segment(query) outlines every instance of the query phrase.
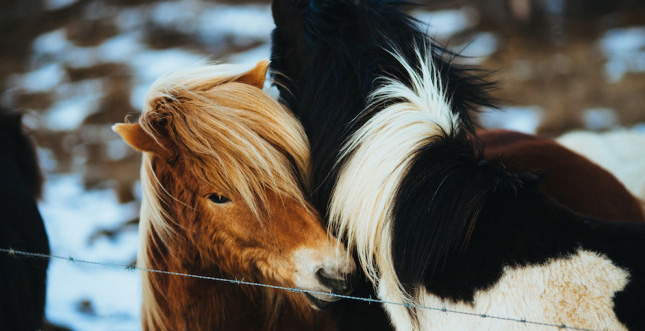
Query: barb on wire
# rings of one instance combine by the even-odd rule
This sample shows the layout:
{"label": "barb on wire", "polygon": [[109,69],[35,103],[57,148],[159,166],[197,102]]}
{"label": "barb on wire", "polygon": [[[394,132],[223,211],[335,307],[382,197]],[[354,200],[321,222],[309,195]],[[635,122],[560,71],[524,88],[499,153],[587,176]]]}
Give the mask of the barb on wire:
{"label": "barb on wire", "polygon": [[409,308],[422,309],[469,316],[501,320],[512,322],[557,328],[560,329],[584,331],[600,331],[598,330],[581,328],[559,324],[546,323],[542,322],[483,314],[449,309],[442,307],[441,308],[435,307],[418,305],[407,303],[394,302],[377,299],[351,296],[325,292],[258,283],[241,280],[207,276],[143,268],[131,264],[125,265],[121,264],[91,261],[69,257],[29,252],[12,249],[0,248],[0,252],[6,253],[12,256],[22,256],[52,259],[66,260],[73,263],[80,263],[105,266],[109,267],[120,268],[130,271],[138,270],[139,271],[171,275],[230,283],[233,284],[254,286],[289,291],[295,293],[304,293],[324,295],[344,299],[366,302],[369,304],[374,303],[386,304],[402,306]]}

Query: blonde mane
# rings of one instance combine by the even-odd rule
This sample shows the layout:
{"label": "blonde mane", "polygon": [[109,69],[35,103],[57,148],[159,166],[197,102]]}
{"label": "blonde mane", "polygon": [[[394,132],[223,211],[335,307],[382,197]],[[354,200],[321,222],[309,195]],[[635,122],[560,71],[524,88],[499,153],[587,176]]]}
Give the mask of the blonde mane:
{"label": "blonde mane", "polygon": [[[188,176],[243,199],[258,219],[262,220],[268,207],[266,192],[274,192],[281,196],[290,197],[303,205],[307,204],[302,190],[308,181],[309,169],[309,146],[304,130],[295,117],[273,98],[259,88],[236,81],[249,68],[245,66],[220,64],[193,68],[183,72],[162,77],[153,84],[147,95],[145,108],[140,119],[142,129],[165,147],[171,157],[170,162],[183,162],[183,169],[189,171]],[[168,248],[175,244],[176,224],[168,211],[171,199],[178,200],[161,183],[155,172],[154,155],[144,152],[141,170],[143,198],[140,216],[141,249],[137,259],[140,268],[154,268],[158,263],[156,254],[163,250],[173,254]],[[157,280],[144,272],[142,282],[144,303],[142,319],[147,329],[157,329],[166,324],[158,300],[152,290],[158,287]],[[159,132],[157,124],[159,120],[167,121],[168,132]],[[168,146],[165,140],[170,141],[174,146]]]}

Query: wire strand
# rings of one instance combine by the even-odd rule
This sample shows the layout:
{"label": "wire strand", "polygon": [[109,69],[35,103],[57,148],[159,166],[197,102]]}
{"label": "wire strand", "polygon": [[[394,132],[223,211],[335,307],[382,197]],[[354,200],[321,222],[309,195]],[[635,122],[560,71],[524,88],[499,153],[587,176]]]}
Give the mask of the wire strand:
{"label": "wire strand", "polygon": [[403,306],[409,308],[421,309],[447,313],[500,320],[512,322],[556,328],[568,330],[589,331],[600,331],[600,330],[580,328],[561,324],[556,324],[506,317],[455,310],[451,309],[418,305],[406,303],[393,302],[377,299],[337,294],[329,292],[314,291],[288,287],[258,283],[246,281],[184,273],[159,270],[138,267],[131,264],[127,265],[123,264],[92,261],[75,258],[71,256],[64,256],[36,253],[12,249],[0,248],[0,252],[3,252],[11,256],[20,256],[35,257],[39,258],[65,260],[69,262],[104,266],[116,268],[122,268],[129,271],[139,270],[138,271],[178,276],[223,282],[240,285],[247,285],[288,291],[296,293],[305,293],[321,295],[370,303],[376,303]]}

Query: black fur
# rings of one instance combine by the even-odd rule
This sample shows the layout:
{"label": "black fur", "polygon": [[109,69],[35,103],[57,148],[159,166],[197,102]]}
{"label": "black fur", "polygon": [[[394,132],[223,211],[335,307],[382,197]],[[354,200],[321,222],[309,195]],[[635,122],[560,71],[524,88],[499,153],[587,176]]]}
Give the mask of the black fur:
{"label": "black fur", "polygon": [[[49,245],[43,222],[37,208],[36,199],[41,192],[42,179],[33,146],[23,131],[21,117],[17,114],[0,109],[0,182],[0,247],[49,254]],[[0,252],[0,330],[36,330],[41,328],[43,322],[44,314],[48,260],[36,258],[13,257]]]}
{"label": "black fur", "polygon": [[467,139],[447,137],[419,151],[414,163],[401,185],[396,204],[393,240],[393,254],[397,275],[411,294],[421,285],[435,295],[454,301],[472,302],[475,292],[492,287],[501,278],[504,267],[540,264],[555,258],[567,257],[580,248],[604,254],[616,265],[630,272],[630,281],[625,289],[614,296],[615,311],[619,320],[632,330],[645,330],[645,320],[640,313],[645,309],[645,261],[642,257],[645,252],[645,224],[607,222],[576,214],[539,191],[539,176],[532,174],[519,174],[508,172],[495,160],[489,161],[480,159]]}
{"label": "black fur", "polygon": [[404,82],[409,81],[409,77],[387,51],[397,47],[412,64],[417,62],[412,50],[412,45],[432,45],[434,63],[439,69],[448,94],[452,99],[453,111],[460,116],[467,135],[475,128],[471,113],[480,106],[494,107],[494,103],[487,92],[495,85],[486,80],[487,73],[479,69],[451,64],[455,55],[441,48],[422,31],[415,20],[403,12],[401,7],[408,2],[391,0],[337,0],[319,1],[275,0],[272,5],[277,28],[273,31],[273,44],[271,64],[282,100],[302,121],[312,145],[314,194],[313,202],[320,211],[325,212],[330,193],[336,178],[337,170],[334,166],[341,145],[349,135],[361,125],[363,121],[352,121],[365,109],[367,97],[378,85],[377,78],[387,75]]}
{"label": "black fur", "polygon": [[[479,106],[492,107],[494,103],[487,93],[494,85],[486,80],[487,73],[474,68],[452,65],[455,55],[439,47],[420,29],[415,20],[402,11],[402,7],[410,4],[404,1],[382,0],[366,0],[362,1],[344,0],[314,1],[302,0],[274,0],[272,6],[276,28],[273,33],[273,43],[271,66],[283,101],[301,120],[312,144],[313,181],[312,200],[317,209],[326,216],[329,198],[337,176],[337,156],[342,143],[364,122],[354,120],[365,109],[367,97],[378,85],[376,79],[385,75],[404,81],[410,80],[388,51],[394,47],[403,52],[406,58],[415,64],[416,58],[412,51],[411,45],[433,45],[433,57],[452,99],[454,111],[460,115],[467,133],[475,128],[470,114]],[[343,301],[332,308],[342,329],[352,330],[369,329],[391,329],[387,317],[379,306]],[[370,285],[364,283],[356,286],[363,291],[359,294],[375,297]],[[374,321],[369,327],[364,324],[365,320]]]}
{"label": "black fur", "polygon": [[[477,227],[480,216],[485,212],[485,203],[501,192],[517,192],[527,185],[534,186],[537,177],[530,174],[522,175],[508,173],[494,161],[485,161],[478,158],[466,139],[449,136],[445,136],[436,142],[428,145],[417,152],[414,162],[400,185],[394,210],[395,218],[393,230],[393,248],[395,269],[402,283],[410,290],[421,284],[430,284],[444,272],[443,267],[467,251],[471,237],[481,229]],[[472,300],[471,287],[465,286],[460,288],[470,293],[465,297],[460,294],[449,296],[450,298]]]}
{"label": "black fur", "polygon": [[[645,319],[638,316],[645,308],[645,259],[645,225],[610,223],[581,216],[560,205],[539,191],[539,174],[510,173],[497,160],[483,160],[473,146],[474,128],[472,113],[480,106],[493,107],[494,103],[487,93],[495,85],[487,82],[486,73],[473,68],[456,66],[451,62],[456,56],[437,46],[401,8],[408,3],[396,0],[274,0],[273,10],[277,28],[273,31],[272,67],[282,99],[301,120],[312,144],[314,204],[324,214],[338,174],[338,152],[344,141],[371,116],[388,105],[383,103],[365,114],[367,96],[382,83],[376,78],[384,76],[409,84],[409,77],[387,51],[400,50],[406,60],[416,66],[414,46],[432,45],[432,57],[451,103],[452,111],[460,117],[460,131],[447,135],[417,151],[413,164],[402,182],[396,198],[393,240],[393,253],[397,275],[411,293],[421,286],[441,297],[455,301],[472,302],[475,291],[491,287],[500,279],[504,267],[543,263],[550,259],[569,256],[579,248],[600,252],[631,273],[631,281],[625,289],[614,296],[615,311],[620,321],[632,329],[645,330]],[[342,329],[360,329],[360,320],[384,317],[376,310],[366,311],[352,303],[345,302],[334,308]],[[350,308],[357,316],[346,316]]]}
{"label": "black fur", "polygon": [[[402,11],[402,7],[410,4],[404,1],[382,0],[366,0],[362,1],[344,0],[315,1],[303,0],[274,0],[272,6],[276,28],[273,33],[271,68],[283,102],[298,116],[304,126],[311,143],[313,168],[312,185],[312,201],[317,209],[326,217],[328,203],[338,170],[335,166],[341,145],[364,121],[353,121],[365,108],[368,95],[378,86],[375,80],[385,75],[404,81],[410,80],[388,51],[395,47],[402,51],[407,59],[415,63],[416,57],[411,51],[411,45],[433,45],[433,57],[452,99],[454,111],[459,114],[468,133],[475,128],[470,114],[479,106],[493,107],[494,103],[487,93],[494,85],[486,80],[487,73],[474,68],[452,65],[455,55],[439,47],[420,29],[415,20]],[[348,330],[364,330],[391,329],[386,314],[379,305],[367,305],[350,301],[343,301],[331,307],[340,329]],[[375,297],[370,284],[364,282],[356,286],[356,294]]]}

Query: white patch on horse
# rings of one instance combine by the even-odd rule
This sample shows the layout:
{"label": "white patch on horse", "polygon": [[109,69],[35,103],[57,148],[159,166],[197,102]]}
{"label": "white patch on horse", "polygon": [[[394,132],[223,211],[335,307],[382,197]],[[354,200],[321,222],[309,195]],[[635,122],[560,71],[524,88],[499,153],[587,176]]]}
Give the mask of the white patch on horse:
{"label": "white patch on horse", "polygon": [[393,208],[400,183],[406,175],[419,149],[431,142],[459,128],[458,116],[452,112],[449,100],[446,96],[438,71],[433,64],[430,49],[416,49],[417,65],[407,63],[403,55],[395,51],[390,53],[405,70],[411,83],[411,87],[387,76],[380,79],[384,83],[371,94],[366,112],[381,105],[387,105],[384,109],[378,111],[344,143],[339,160],[343,161],[331,199],[329,229],[348,242],[349,252],[356,249],[361,266],[372,282],[376,284],[384,282],[389,290],[383,299],[401,303],[411,301],[403,289],[395,272],[391,250],[393,218]]}
{"label": "white patch on horse", "polygon": [[[580,249],[577,253],[569,257],[553,259],[544,264],[511,268],[506,267],[501,278],[492,288],[475,292],[474,304],[458,303],[442,299],[426,291],[420,295],[418,304],[422,306],[443,307],[452,310],[532,321],[579,328],[603,330],[626,330],[625,326],[615,317],[613,299],[615,293],[625,288],[629,279],[629,273],[613,264],[606,256]],[[422,330],[516,330],[525,327],[519,322],[509,321],[418,309],[417,314]],[[386,305],[398,330],[412,330],[408,313],[404,310],[397,310],[393,315],[390,307]],[[525,324],[532,330],[553,330],[553,327]]]}
{"label": "white patch on horse", "polygon": [[[293,278],[294,286],[297,288],[320,292],[329,292],[332,290],[327,286],[322,284],[317,277],[317,272],[322,271],[326,274],[342,281],[346,281],[345,276],[350,274],[356,270],[354,260],[344,251],[346,250],[339,245],[328,244],[330,245],[320,245],[316,250],[304,247],[294,250],[291,260],[294,262],[295,269]],[[322,301],[332,302],[341,299],[337,297],[314,293],[308,294]]]}

